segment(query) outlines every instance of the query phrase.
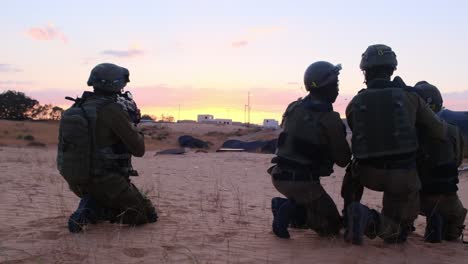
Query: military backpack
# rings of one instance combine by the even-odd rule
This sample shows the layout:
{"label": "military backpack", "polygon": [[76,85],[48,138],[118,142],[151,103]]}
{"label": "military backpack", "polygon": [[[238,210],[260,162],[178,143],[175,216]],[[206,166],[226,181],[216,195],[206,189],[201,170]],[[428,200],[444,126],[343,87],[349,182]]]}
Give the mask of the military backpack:
{"label": "military backpack", "polygon": [[60,173],[71,187],[86,185],[93,174],[94,164],[96,153],[96,137],[95,133],[97,114],[102,107],[117,100],[115,96],[95,96],[90,92],[85,92],[81,98],[74,99],[67,97],[67,99],[73,100],[75,103],[63,113],[59,127],[59,137],[57,157],[57,167]]}

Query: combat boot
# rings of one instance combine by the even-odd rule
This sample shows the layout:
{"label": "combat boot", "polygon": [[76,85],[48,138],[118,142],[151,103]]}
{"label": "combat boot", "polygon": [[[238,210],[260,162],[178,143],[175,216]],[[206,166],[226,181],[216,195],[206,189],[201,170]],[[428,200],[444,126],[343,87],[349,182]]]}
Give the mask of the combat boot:
{"label": "combat boot", "polygon": [[147,210],[147,217],[148,223],[153,223],[157,222],[158,218],[158,215],[155,208],[148,199],[147,202],[149,202]]}
{"label": "combat boot", "polygon": [[271,208],[273,216],[275,216],[276,213],[279,209],[283,203],[287,201],[287,199],[279,197],[273,197],[271,201]]}
{"label": "combat boot", "polygon": [[426,227],[424,236],[424,240],[427,242],[434,243],[441,243],[443,238],[443,219],[441,215],[437,213],[433,213],[432,215],[426,217]]}
{"label": "combat boot", "polygon": [[[291,237],[288,231],[288,227],[291,215],[293,214],[296,207],[296,205],[294,201],[285,198],[286,202],[278,199],[274,198],[272,200],[273,221],[272,228],[275,235],[281,238],[287,239]],[[282,204],[278,207],[278,202]],[[273,209],[273,207],[277,208],[279,209]]]}
{"label": "combat boot", "polygon": [[[308,229],[307,222],[307,211],[305,206],[296,204],[296,207],[294,211],[290,217],[289,223],[289,227],[291,228],[300,229]],[[271,205],[271,209],[274,217],[276,213],[279,209],[288,199],[283,198],[279,197],[274,197],[276,198],[272,198]]]}
{"label": "combat boot", "polygon": [[89,196],[85,196],[81,199],[76,211],[69,217],[68,224],[68,228],[70,232],[75,233],[81,232],[86,225],[98,222],[99,217],[97,212],[98,207],[95,200]]}
{"label": "combat boot", "polygon": [[467,209],[463,208],[459,213],[459,214],[452,216],[447,219],[447,223],[444,223],[444,235],[443,239],[448,241],[452,241],[460,239],[463,240],[463,231],[465,227],[464,223],[467,213]]}
{"label": "combat boot", "polygon": [[289,226],[290,228],[299,229],[308,229],[309,227],[307,224],[307,210],[305,206],[296,204],[296,207],[291,217]]}
{"label": "combat boot", "polygon": [[364,234],[372,239],[376,237],[378,232],[379,222],[379,217],[378,213],[374,210],[372,210],[358,202],[352,202],[346,209],[347,220],[346,223],[345,239],[346,241],[356,245],[362,245],[363,239]]}

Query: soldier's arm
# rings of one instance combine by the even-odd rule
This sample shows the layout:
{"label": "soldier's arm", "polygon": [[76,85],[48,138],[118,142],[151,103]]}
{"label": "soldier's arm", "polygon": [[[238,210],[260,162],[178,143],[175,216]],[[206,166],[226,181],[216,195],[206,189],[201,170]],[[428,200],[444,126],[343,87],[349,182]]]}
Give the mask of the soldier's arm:
{"label": "soldier's arm", "polygon": [[353,101],[351,101],[348,105],[346,109],[346,113],[345,111],[346,116],[346,120],[350,129],[351,129],[351,131],[353,130],[352,117],[351,119],[352,113],[352,107]]}
{"label": "soldier's arm", "polygon": [[337,165],[341,167],[345,167],[350,161],[351,157],[351,152],[348,143],[346,139],[346,129],[338,113],[336,112],[331,112],[325,114],[321,119],[321,123],[324,128],[328,142],[329,149],[331,156],[333,160]]}
{"label": "soldier's arm", "polygon": [[101,115],[104,115],[109,118],[104,118],[104,121],[108,127],[110,127],[115,134],[119,137],[130,152],[133,156],[139,157],[143,156],[145,152],[144,136],[139,132],[137,128],[132,122],[129,115],[117,104],[112,103],[108,105],[101,110]]}
{"label": "soldier's arm", "polygon": [[423,129],[429,135],[433,138],[437,140],[445,140],[446,134],[446,126],[439,118],[426,104],[423,99],[418,96],[414,94],[409,94],[410,98],[412,99],[414,104],[417,108],[416,113],[416,125],[418,129]]}

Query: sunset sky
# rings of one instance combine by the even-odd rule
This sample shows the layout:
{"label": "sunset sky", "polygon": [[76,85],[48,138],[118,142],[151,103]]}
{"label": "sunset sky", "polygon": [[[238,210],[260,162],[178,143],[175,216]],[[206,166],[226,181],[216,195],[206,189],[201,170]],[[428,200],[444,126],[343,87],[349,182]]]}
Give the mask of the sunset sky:
{"label": "sunset sky", "polygon": [[468,1],[375,1],[292,1],[214,1],[148,1],[95,1],[32,1],[2,1],[0,21],[1,46],[0,59],[0,92],[10,89],[22,91],[43,103],[51,103],[66,107],[71,104],[62,97],[80,95],[83,90],[90,89],[85,85],[90,71],[96,64],[104,62],[116,63],[129,69],[131,81],[126,88],[132,92],[143,113],[159,116],[163,114],[178,117],[180,104],[180,119],[196,119],[197,114],[212,114],[219,118],[231,118],[237,121],[244,121],[244,106],[247,102],[247,93],[251,93],[251,121],[260,124],[265,117],[278,119],[289,102],[305,95],[302,83],[303,73],[309,64],[320,59],[344,65],[340,79],[340,96],[334,108],[343,114],[348,100],[364,85],[359,63],[362,52],[371,44],[383,43],[392,47],[397,54],[399,64],[396,73],[411,85],[420,80],[426,80],[441,88],[446,107],[457,110],[468,110]]}

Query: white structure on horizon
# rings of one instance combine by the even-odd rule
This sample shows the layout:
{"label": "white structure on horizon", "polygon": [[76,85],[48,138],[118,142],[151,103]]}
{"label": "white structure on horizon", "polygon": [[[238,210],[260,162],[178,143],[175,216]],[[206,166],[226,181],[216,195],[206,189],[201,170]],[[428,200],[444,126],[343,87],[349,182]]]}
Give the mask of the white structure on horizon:
{"label": "white structure on horizon", "polygon": [[231,125],[232,125],[232,119],[215,119],[211,122],[217,123],[215,124]]}
{"label": "white structure on horizon", "polygon": [[197,116],[197,122],[201,123],[205,122],[209,122],[213,120],[214,118],[214,116],[213,115],[205,114],[201,114]]}
{"label": "white structure on horizon", "polygon": [[201,114],[203,115],[198,115],[197,118],[198,123],[218,124],[221,125],[232,125],[232,119],[215,119],[213,115],[205,114]]}
{"label": "white structure on horizon", "polygon": [[263,123],[263,127],[268,128],[272,128],[277,129],[279,128],[279,124],[277,120],[273,119],[264,119]]}

